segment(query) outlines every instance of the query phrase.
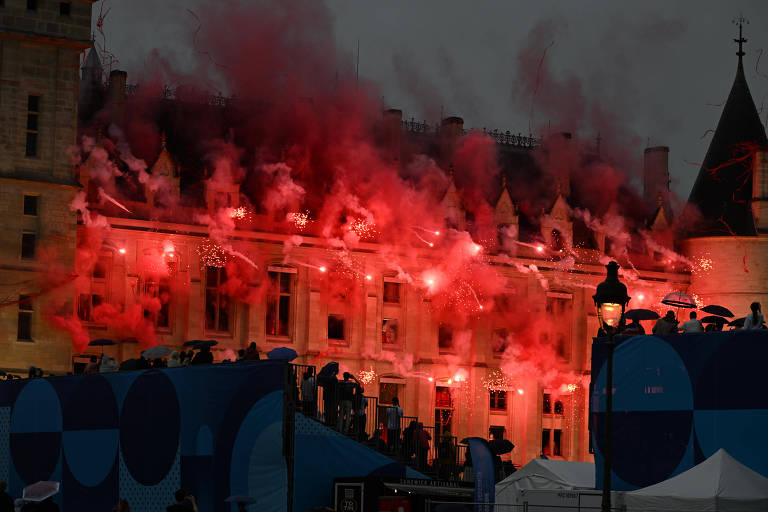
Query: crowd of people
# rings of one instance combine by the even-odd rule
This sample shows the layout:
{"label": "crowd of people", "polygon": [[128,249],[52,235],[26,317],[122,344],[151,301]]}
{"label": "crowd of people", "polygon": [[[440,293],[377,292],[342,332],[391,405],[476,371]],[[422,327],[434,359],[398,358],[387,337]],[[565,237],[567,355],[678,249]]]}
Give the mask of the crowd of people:
{"label": "crowd of people", "polygon": [[[673,311],[669,310],[664,317],[658,319],[653,328],[653,334],[660,335],[665,334],[684,333],[707,332],[718,332],[722,331],[726,321],[710,323],[705,328],[701,321],[697,318],[697,312],[693,311],[689,313],[689,319],[681,324],[677,320]],[[761,310],[761,306],[759,302],[753,302],[750,306],[750,313],[746,315],[741,330],[765,329],[764,319]],[[620,333],[625,334],[645,334],[641,325],[635,320]]]}

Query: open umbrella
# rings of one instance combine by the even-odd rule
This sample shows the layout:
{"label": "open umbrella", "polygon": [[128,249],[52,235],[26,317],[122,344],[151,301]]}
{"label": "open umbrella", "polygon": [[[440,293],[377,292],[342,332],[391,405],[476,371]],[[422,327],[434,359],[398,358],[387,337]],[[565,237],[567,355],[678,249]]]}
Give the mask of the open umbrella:
{"label": "open umbrella", "polygon": [[102,355],[103,353],[103,347],[106,346],[110,346],[118,344],[113,340],[109,339],[94,339],[96,340],[91,340],[88,345],[91,346],[99,346],[101,347]]}
{"label": "open umbrella", "polygon": [[681,292],[674,292],[667,294],[661,302],[663,304],[679,308],[696,308],[697,306],[695,300],[691,296]]}
{"label": "open umbrella", "polygon": [[170,349],[164,346],[155,346],[145,350],[142,354],[143,354],[145,358],[152,359],[159,358],[167,356],[171,353]]}
{"label": "open umbrella", "polygon": [[711,315],[704,317],[700,320],[702,324],[714,324],[723,325],[728,323],[727,319],[721,316],[717,316]]}
{"label": "open umbrella", "polygon": [[190,346],[197,347],[198,343],[199,343],[205,340],[190,340],[183,343],[183,346]]}
{"label": "open umbrella", "polygon": [[218,344],[217,340],[191,340],[184,343],[183,346],[191,346],[194,348],[199,349],[205,346],[209,347],[209,348]]}
{"label": "open umbrella", "polygon": [[655,320],[660,318],[660,315],[654,311],[647,309],[634,309],[627,311],[624,315],[626,319],[642,321],[640,320]]}
{"label": "open umbrella", "polygon": [[337,375],[339,370],[339,366],[338,362],[333,361],[328,363],[322,368],[318,374],[318,377],[331,377]]}
{"label": "open umbrella", "polygon": [[500,455],[505,454],[510,452],[514,449],[515,445],[506,439],[494,439],[488,442],[492,453],[496,455]]}
{"label": "open umbrella", "polygon": [[715,315],[722,317],[726,317],[731,318],[735,316],[731,311],[726,308],[722,306],[716,305],[708,305],[700,309],[703,311]]}
{"label": "open umbrella", "polygon": [[44,500],[51,496],[56,495],[59,491],[60,483],[56,481],[39,481],[24,488],[22,498],[28,501],[39,502]]}
{"label": "open umbrella", "polygon": [[267,359],[283,359],[289,361],[295,360],[298,356],[297,352],[293,349],[288,347],[280,347],[273,349],[267,353]]}
{"label": "open umbrella", "polygon": [[728,322],[727,326],[737,327],[742,328],[745,322],[746,318],[747,317],[741,317],[743,318],[738,318],[732,321]]}

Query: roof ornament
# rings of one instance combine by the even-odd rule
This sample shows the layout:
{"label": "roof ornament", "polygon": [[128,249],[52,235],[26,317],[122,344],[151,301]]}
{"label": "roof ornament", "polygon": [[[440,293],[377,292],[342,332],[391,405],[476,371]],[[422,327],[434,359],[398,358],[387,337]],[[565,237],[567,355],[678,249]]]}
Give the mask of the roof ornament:
{"label": "roof ornament", "polygon": [[748,20],[744,18],[741,13],[740,16],[731,21],[739,26],[739,39],[734,39],[734,42],[738,43],[739,49],[737,55],[741,62],[741,57],[745,55],[742,45],[747,42],[747,39],[743,37],[742,33],[742,29],[744,24],[749,24]]}

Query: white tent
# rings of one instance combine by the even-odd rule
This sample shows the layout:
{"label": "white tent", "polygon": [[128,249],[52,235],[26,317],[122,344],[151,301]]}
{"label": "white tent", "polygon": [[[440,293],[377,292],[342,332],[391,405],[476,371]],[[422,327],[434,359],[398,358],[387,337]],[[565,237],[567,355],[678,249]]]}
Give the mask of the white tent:
{"label": "white tent", "polygon": [[536,458],[508,477],[496,484],[495,490],[496,494],[496,503],[505,504],[517,504],[522,489],[563,489],[567,490],[584,489],[595,489],[595,470],[594,463],[565,461]]}
{"label": "white tent", "polygon": [[688,470],[670,479],[648,487],[625,493],[625,503],[627,511],[673,511],[677,512],[692,511],[768,511],[768,478],[764,477],[737,461],[721,448],[708,459]]}

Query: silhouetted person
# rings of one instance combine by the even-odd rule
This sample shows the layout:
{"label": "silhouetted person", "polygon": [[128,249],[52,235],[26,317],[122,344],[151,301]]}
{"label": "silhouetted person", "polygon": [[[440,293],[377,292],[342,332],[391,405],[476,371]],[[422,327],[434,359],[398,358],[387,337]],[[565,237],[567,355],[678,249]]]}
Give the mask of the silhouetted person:
{"label": "silhouetted person", "polygon": [[84,372],[86,374],[90,374],[99,373],[99,364],[97,356],[91,354],[89,362],[86,366]]}
{"label": "silhouetted person", "polygon": [[6,492],[7,486],[7,482],[3,480],[4,481],[0,481],[0,512],[14,512],[14,501],[12,497]]}
{"label": "silhouetted person", "polygon": [[680,331],[685,333],[700,332],[704,332],[703,326],[697,318],[697,313],[693,310],[689,315],[689,320],[680,325]]}
{"label": "silhouetted person", "polygon": [[754,302],[750,305],[751,313],[746,316],[743,327],[744,330],[759,329],[761,328],[764,321],[763,316],[761,312],[761,306],[759,302]]}
{"label": "silhouetted person", "polygon": [[258,348],[255,342],[251,342],[245,352],[244,360],[249,361],[253,361],[260,360],[260,356]]}
{"label": "silhouetted person", "polygon": [[192,365],[209,364],[213,364],[213,356],[209,346],[203,345],[198,353],[194,357],[190,363]]}
{"label": "silhouetted person", "polygon": [[396,454],[399,450],[400,446],[400,421],[403,415],[403,410],[400,406],[398,397],[394,397],[392,401],[392,406],[387,408],[387,438],[390,450],[394,451]]}
{"label": "silhouetted person", "polygon": [[316,414],[316,399],[317,395],[316,386],[316,380],[314,376],[314,368],[310,367],[304,372],[301,387],[302,410],[304,414],[312,418],[314,418]]}
{"label": "silhouetted person", "polygon": [[167,512],[198,512],[196,501],[193,495],[189,494],[183,489],[180,489],[174,492],[175,503],[165,508]]}
{"label": "silhouetted person", "polygon": [[624,327],[621,332],[622,335],[644,335],[645,331],[643,327],[637,319],[632,319],[632,322]]}
{"label": "silhouetted person", "polygon": [[674,315],[673,311],[669,310],[664,317],[660,318],[656,323],[653,328],[653,334],[657,335],[668,334],[672,334],[676,332],[677,326],[677,322]]}

